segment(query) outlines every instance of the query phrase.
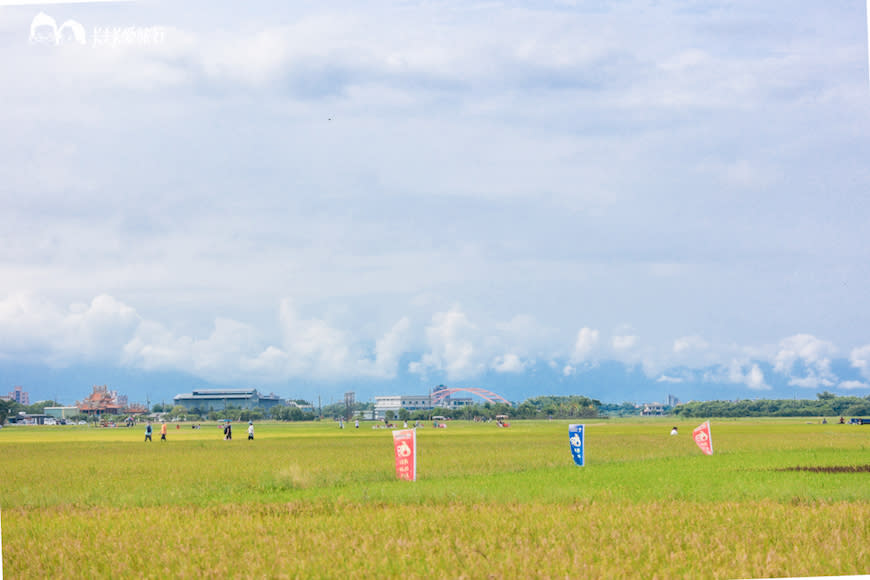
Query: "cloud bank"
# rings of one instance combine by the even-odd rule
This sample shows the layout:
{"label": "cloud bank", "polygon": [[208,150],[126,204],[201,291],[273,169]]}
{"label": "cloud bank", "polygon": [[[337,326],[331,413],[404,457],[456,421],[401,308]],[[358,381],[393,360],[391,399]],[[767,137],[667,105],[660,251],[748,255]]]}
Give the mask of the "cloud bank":
{"label": "cloud bank", "polygon": [[[335,381],[392,379],[405,370],[425,380],[475,381],[490,373],[521,374],[531,371],[540,361],[562,368],[566,377],[608,361],[641,368],[652,381],[675,385],[688,382],[738,385],[760,392],[772,389],[762,367],[770,369],[771,376],[801,389],[867,390],[866,382],[840,377],[833,371],[831,358],[838,350],[832,343],[804,333],[785,338],[773,345],[737,348],[732,345],[715,345],[700,337],[680,338],[657,345],[643,345],[635,335],[616,334],[601,342],[601,331],[584,326],[550,351],[550,334],[542,328],[523,344],[524,354],[517,354],[516,322],[486,324],[475,320],[457,305],[416,323],[407,315],[362,340],[358,329],[346,328],[317,316],[303,316],[292,299],[283,299],[275,310],[276,335],[267,335],[250,323],[224,318],[215,319],[210,330],[201,336],[179,334],[162,321],[143,318],[135,308],[105,294],[86,302],[61,307],[33,295],[14,295],[0,301],[0,359],[25,361],[57,367],[98,363],[148,371],[178,371],[217,383],[280,384],[297,379]],[[870,351],[870,344],[852,349],[849,362],[862,373],[868,372],[863,355]],[[687,357],[685,345],[703,346],[697,358]],[[535,319],[527,314],[520,321],[525,329],[535,328]],[[642,358],[630,350],[642,347]]]}

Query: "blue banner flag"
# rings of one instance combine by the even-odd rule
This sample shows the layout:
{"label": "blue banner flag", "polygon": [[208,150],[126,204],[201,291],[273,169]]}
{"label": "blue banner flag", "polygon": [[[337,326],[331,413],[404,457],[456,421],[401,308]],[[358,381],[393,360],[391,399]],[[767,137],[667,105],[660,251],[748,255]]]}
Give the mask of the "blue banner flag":
{"label": "blue banner flag", "polygon": [[576,464],[579,466],[584,466],[585,431],[585,426],[582,424],[571,424],[569,427],[569,439],[572,455]]}

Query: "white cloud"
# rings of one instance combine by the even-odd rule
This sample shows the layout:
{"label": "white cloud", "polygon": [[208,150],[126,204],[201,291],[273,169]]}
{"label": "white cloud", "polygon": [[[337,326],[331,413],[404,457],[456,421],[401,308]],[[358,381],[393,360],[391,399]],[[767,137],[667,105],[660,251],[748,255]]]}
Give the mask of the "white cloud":
{"label": "white cloud", "polygon": [[775,369],[780,372],[789,372],[797,360],[813,365],[829,366],[830,361],[828,355],[834,354],[836,350],[832,343],[821,340],[809,334],[799,334],[783,339],[780,343],[780,348],[775,357]]}
{"label": "white cloud", "polygon": [[757,364],[753,364],[750,370],[745,377],[745,383],[750,389],[759,390],[768,390],[771,388],[765,382],[763,373]]}
{"label": "white cloud", "polygon": [[345,374],[352,356],[347,334],[330,326],[327,322],[317,319],[302,319],[297,314],[292,302],[286,299],[281,301],[279,318],[283,332],[282,347],[287,356],[287,362],[294,374],[312,374],[316,376],[331,376]]}
{"label": "white cloud", "polygon": [[193,369],[192,354],[193,340],[188,337],[177,337],[159,323],[148,321],[144,321],[137,330],[136,335],[123,346],[121,362],[126,366],[148,370]]}
{"label": "white cloud", "polygon": [[673,346],[673,352],[677,354],[682,354],[694,351],[704,351],[709,348],[709,344],[700,336],[685,336],[675,340]]}
{"label": "white cloud", "polygon": [[429,370],[443,371],[449,380],[468,378],[481,373],[485,367],[481,359],[483,352],[475,345],[480,343],[480,334],[477,328],[460,309],[454,308],[446,312],[435,313],[432,318],[432,322],[425,331],[428,350],[418,363],[408,368],[414,372],[423,373]]}
{"label": "white cloud", "polygon": [[782,340],[779,344],[779,349],[773,360],[775,371],[784,374],[789,377],[789,384],[800,387],[809,388],[829,387],[835,384],[836,378],[831,370],[831,357],[836,353],[836,349],[832,343],[821,340],[812,335],[806,334],[798,334]]}
{"label": "white cloud", "polygon": [[140,318],[134,309],[105,294],[97,296],[89,303],[74,303],[65,311],[59,309],[53,304],[30,294],[18,293],[0,301],[0,357],[37,356],[52,364],[63,365],[81,361],[90,362],[99,361],[118,364],[120,355],[120,346],[132,337],[141,322]]}
{"label": "white cloud", "polygon": [[510,353],[497,357],[493,362],[492,368],[498,372],[505,373],[518,373],[523,372],[527,367],[520,357],[515,354]]}
{"label": "white cloud", "polygon": [[586,327],[579,329],[570,360],[574,363],[581,362],[589,359],[591,355],[597,347],[599,340],[599,331]]}
{"label": "white cloud", "polygon": [[[177,333],[160,322],[144,319],[132,307],[108,295],[99,295],[87,303],[75,303],[65,310],[32,295],[17,294],[0,301],[0,357],[39,360],[55,364],[101,361],[148,370],[179,370],[216,381],[244,381],[273,382],[295,377],[330,379],[357,377],[395,378],[402,355],[414,352],[412,319],[403,316],[368,346],[366,341],[319,317],[301,317],[290,299],[281,300],[278,318],[282,335],[277,342],[261,334],[256,326],[227,318],[216,318],[208,335],[200,338]],[[508,322],[481,326],[472,322],[465,312],[456,307],[432,315],[431,322],[424,330],[426,351],[408,367],[413,374],[442,373],[450,380],[473,378],[491,369],[499,373],[525,373],[536,364],[526,353],[537,348],[534,340],[523,343],[524,330],[541,329],[531,316],[516,316]],[[701,369],[710,369],[698,380],[741,384],[753,390],[770,390],[759,362],[764,349],[732,347],[721,352],[696,335],[682,337],[656,351],[652,346],[630,355],[638,340],[635,334],[620,334],[613,337],[615,351],[623,353],[625,365],[640,360],[647,375],[660,383],[683,383]],[[853,390],[868,388],[864,382],[838,379],[831,369],[831,357],[837,351],[833,344],[806,334],[784,338],[768,356],[774,364],[774,372],[787,376],[790,385],[806,388],[838,387]],[[558,354],[561,349],[539,351],[551,367],[567,377],[598,364],[592,357],[599,345],[599,332],[585,326],[578,332],[568,360]],[[851,350],[851,364],[865,375],[870,357],[870,345]],[[703,353],[701,365],[668,366],[672,357],[685,362],[693,351]],[[717,356],[727,356],[732,350],[744,353],[724,364],[715,362]]]}
{"label": "white cloud", "polygon": [[858,369],[862,376],[870,380],[870,345],[867,345],[855,348],[850,352],[849,359],[852,367]]}
{"label": "white cloud", "polygon": [[636,335],[617,335],[612,338],[612,345],[615,350],[620,351],[625,351],[631,349],[636,345],[638,338]]}
{"label": "white cloud", "polygon": [[318,379],[330,379],[364,376],[387,378],[395,377],[399,359],[405,348],[410,322],[403,317],[374,344],[374,358],[363,357],[361,346],[350,342],[347,333],[333,327],[321,319],[300,317],[290,299],[284,299],[278,311],[283,335],[280,345],[266,345],[253,326],[226,319],[216,319],[212,333],[205,339],[176,336],[159,324],[148,321],[142,324],[135,338],[125,345],[123,363],[151,370],[166,369],[182,370],[216,381],[226,380],[274,382],[302,376]]}
{"label": "white cloud", "polygon": [[[772,388],[765,382],[765,378],[763,372],[758,364],[744,361],[732,360],[727,369],[727,380],[732,383],[743,384],[749,388],[755,390],[769,390]],[[749,370],[745,370],[747,366]]]}
{"label": "white cloud", "polygon": [[837,385],[839,389],[844,389],[848,390],[857,389],[867,389],[870,385],[864,382],[860,381],[852,380],[842,381]]}
{"label": "white cloud", "polygon": [[375,362],[373,375],[385,378],[391,378],[396,376],[400,357],[410,348],[408,343],[411,325],[410,320],[406,317],[402,317],[384,336],[377,341],[375,349]]}

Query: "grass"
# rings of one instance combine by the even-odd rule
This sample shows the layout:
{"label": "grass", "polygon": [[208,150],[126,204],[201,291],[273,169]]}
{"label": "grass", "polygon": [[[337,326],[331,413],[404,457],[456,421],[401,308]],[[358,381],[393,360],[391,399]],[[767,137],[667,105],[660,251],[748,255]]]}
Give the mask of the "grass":
{"label": "grass", "polygon": [[395,480],[390,431],[367,428],[339,430],[335,424],[257,424],[257,440],[248,442],[243,432],[227,443],[217,427],[170,429],[168,442],[143,443],[143,429],[41,428],[19,427],[0,430],[0,491],[5,576],[83,576],[189,577],[216,574],[232,577],[332,577],[351,574],[363,577],[760,577],[870,573],[870,473],[824,473],[779,470],[786,467],[870,464],[870,430],[856,426],[822,425],[801,420],[712,421],[715,456],[703,456],[690,439],[692,424],[678,423],[682,435],[669,437],[671,423],[648,421],[587,422],[587,465],[581,469],[570,462],[566,422],[514,422],[510,429],[453,421],[447,430],[421,429],[418,434],[418,482],[410,483]]}

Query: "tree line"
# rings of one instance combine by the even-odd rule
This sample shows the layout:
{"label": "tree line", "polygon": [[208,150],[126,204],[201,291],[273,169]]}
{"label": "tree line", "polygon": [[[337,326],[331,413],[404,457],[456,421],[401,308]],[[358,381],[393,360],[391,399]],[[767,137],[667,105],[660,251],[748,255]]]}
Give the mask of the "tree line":
{"label": "tree line", "polygon": [[[506,415],[513,419],[573,419],[639,415],[639,410],[633,403],[609,404],[581,395],[557,396],[545,395],[530,398],[518,404],[493,403],[473,404],[455,408],[440,408],[412,411],[402,408],[395,412],[387,412],[387,420],[430,420],[434,415],[459,420],[493,420],[499,415]],[[731,417],[870,416],[870,397],[840,396],[825,391],[817,394],[817,399],[765,399],[730,401],[694,401],[664,410],[669,414],[686,418],[709,417]],[[298,407],[281,405],[266,409],[245,409],[232,406],[220,411],[195,409],[189,410],[182,406],[154,405],[152,411],[165,413],[169,419],[189,420],[225,420],[244,421],[270,419],[284,421],[312,421],[321,417],[368,418],[372,416],[373,402],[361,402],[349,407],[342,403],[326,405],[318,412],[304,411]],[[9,418],[21,412],[40,415],[47,406],[63,406],[56,401],[42,401],[26,406],[13,401],[0,400],[0,426]],[[72,418],[91,420],[96,418],[82,415]],[[309,405],[306,401],[299,400],[298,404]]]}
{"label": "tree line", "polygon": [[690,418],[713,417],[791,417],[812,416],[829,417],[846,416],[870,416],[870,397],[840,396],[825,391],[817,394],[817,399],[767,399],[732,401],[693,401],[673,408],[672,415]]}

